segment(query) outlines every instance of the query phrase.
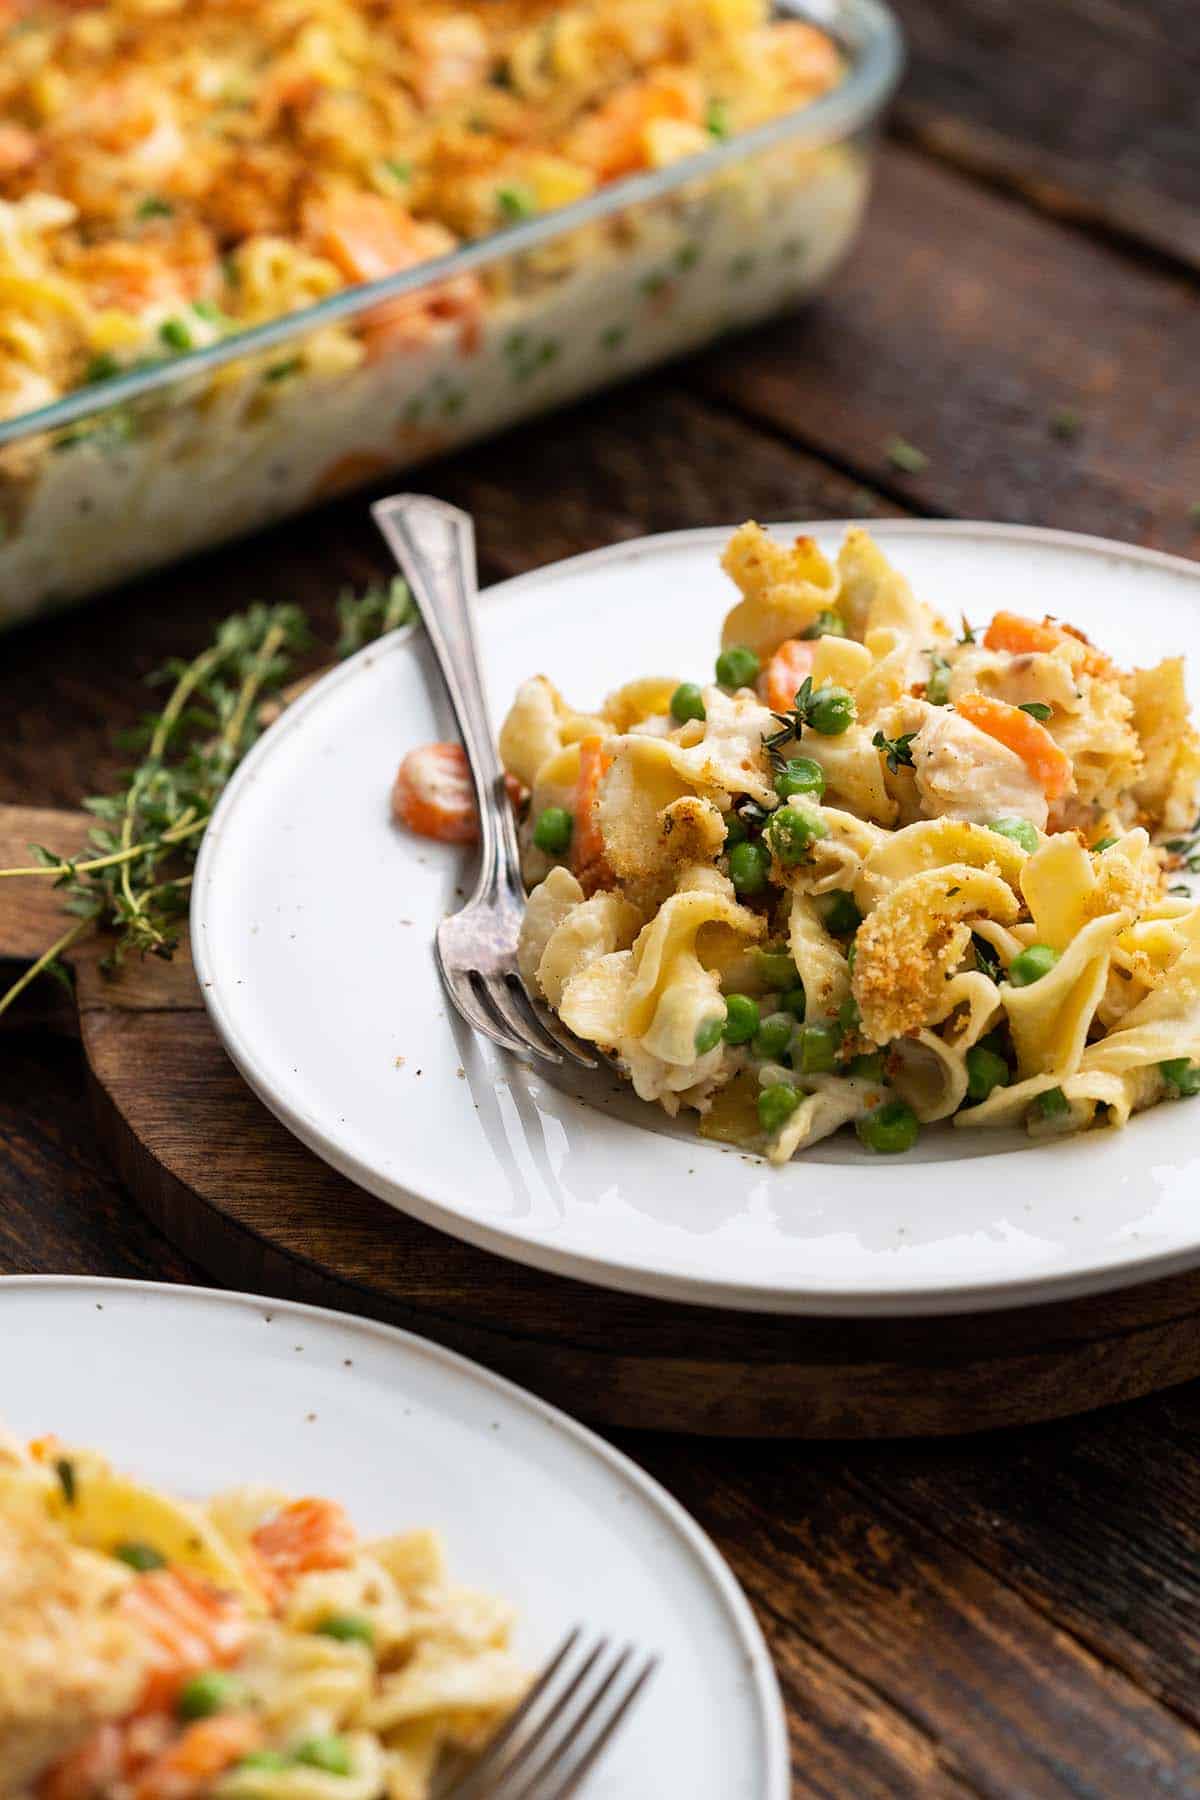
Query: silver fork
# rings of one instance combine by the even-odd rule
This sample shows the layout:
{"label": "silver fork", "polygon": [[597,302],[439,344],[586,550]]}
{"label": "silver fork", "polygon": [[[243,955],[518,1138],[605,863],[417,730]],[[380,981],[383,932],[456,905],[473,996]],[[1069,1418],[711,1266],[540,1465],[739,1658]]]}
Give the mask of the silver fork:
{"label": "silver fork", "polygon": [[436,961],[446,993],[468,1025],[508,1052],[561,1064],[564,1058],[591,1070],[598,1064],[554,1017],[530,998],[519,975],[515,952],[525,901],[515,827],[482,685],[472,611],[476,584],[473,524],[468,514],[433,498],[399,494],[374,503],[371,512],[407,580],[447,690],[476,791],[480,821],[480,869],[475,889],[461,910],[442,921],[436,935]]}
{"label": "silver fork", "polygon": [[448,1782],[434,1787],[434,1800],[569,1800],[604,1750],[656,1669],[658,1658],[625,1645],[615,1653],[606,1637],[592,1643],[578,1626],[563,1641],[514,1713],[502,1724],[467,1771],[450,1775]]}

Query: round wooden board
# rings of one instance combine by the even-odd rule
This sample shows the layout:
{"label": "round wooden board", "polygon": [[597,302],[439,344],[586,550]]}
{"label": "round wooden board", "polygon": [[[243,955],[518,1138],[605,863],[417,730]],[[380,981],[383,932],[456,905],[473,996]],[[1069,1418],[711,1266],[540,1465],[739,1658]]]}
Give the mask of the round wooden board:
{"label": "round wooden board", "polygon": [[[192,1259],[229,1287],[310,1301],[391,1321],[474,1357],[579,1416],[602,1424],[723,1435],[856,1438],[958,1433],[1052,1418],[1132,1398],[1200,1375],[1200,1271],[1109,1294],[1032,1308],[967,1316],[873,1321],[775,1318],[641,1299],[532,1270],[446,1237],[365,1194],[307,1152],[259,1103],[230,1064],[209,1024],[184,946],[172,962],[132,963],[110,980],[99,969],[99,949],[82,948],[75,960],[77,1015],[100,1131],[125,1181],[148,1217]],[[31,958],[62,928],[57,900],[47,884],[9,882],[0,887],[0,957]],[[88,824],[76,816],[0,808],[0,867],[17,860],[31,841],[72,850]]]}

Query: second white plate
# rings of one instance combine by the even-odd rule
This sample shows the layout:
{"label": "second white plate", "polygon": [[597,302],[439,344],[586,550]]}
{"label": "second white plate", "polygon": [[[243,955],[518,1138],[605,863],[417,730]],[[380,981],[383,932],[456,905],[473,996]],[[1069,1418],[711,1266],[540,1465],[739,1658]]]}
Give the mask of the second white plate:
{"label": "second white plate", "polygon": [[[453,734],[438,681],[418,632],[403,631],[326,676],[267,734],[231,783],[203,845],[193,894],[192,951],[211,1016],[234,1060],[268,1106],[312,1149],[367,1189],[452,1234],[540,1267],[644,1293],[759,1310],[880,1314],[1010,1305],[1108,1286],[1200,1262],[1200,1106],[1160,1107],[1125,1129],[1034,1147],[1023,1137],[933,1129],[908,1158],[872,1158],[844,1133],[781,1170],[696,1139],[690,1119],[674,1125],[607,1076],[592,1086],[561,1085],[494,1052],[449,1017],[431,957],[436,922],[459,904],[470,876],[468,855],[412,838],[389,823],[389,782],[408,747]],[[499,719],[523,677],[542,670],[584,709],[636,672],[705,678],[732,591],[717,566],[724,529],[644,540],[559,564],[485,592],[478,609],[493,716]],[[941,611],[982,619],[1012,601],[1073,620],[1125,663],[1182,652],[1200,669],[1200,569],[1179,559],[1070,534],[1006,527],[884,521],[872,527],[883,548]],[[833,550],[842,525],[798,526]]]}
{"label": "second white plate", "polygon": [[0,1422],[23,1437],[53,1432],[68,1442],[97,1448],[120,1468],[193,1499],[256,1479],[295,1494],[324,1494],[342,1501],[364,1534],[436,1525],[445,1537],[453,1579],[511,1599],[519,1617],[518,1653],[531,1669],[541,1665],[572,1624],[660,1654],[662,1663],[622,1732],[586,1784],[587,1800],[787,1800],[786,1730],[776,1680],[760,1633],[740,1588],[708,1539],[662,1488],[609,1446],[544,1403],[455,1354],[388,1327],[308,1307],[207,1290],[85,1278],[35,1277],[0,1280]]}

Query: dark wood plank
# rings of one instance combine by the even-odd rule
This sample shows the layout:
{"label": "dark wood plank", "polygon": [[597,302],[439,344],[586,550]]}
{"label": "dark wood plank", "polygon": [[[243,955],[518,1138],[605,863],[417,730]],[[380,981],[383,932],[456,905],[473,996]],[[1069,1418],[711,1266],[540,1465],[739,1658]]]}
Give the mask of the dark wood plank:
{"label": "dark wood plank", "polygon": [[843,1667],[794,1630],[788,1620],[760,1601],[760,1619],[775,1663],[789,1723],[794,1800],[917,1800],[964,1800],[981,1792],[953,1771],[937,1742],[885,1696]]}
{"label": "dark wood plank", "polygon": [[891,0],[908,34],[911,62],[895,108],[894,127],[910,140],[959,167],[1016,190],[1047,212],[1104,230],[1200,270],[1200,13],[1191,0],[1062,0],[1032,5],[1029,0]]}
{"label": "dark wood plank", "polygon": [[[647,532],[741,520],[744,516],[808,518],[894,511],[823,461],[740,423],[662,379],[644,382],[400,479],[394,485],[414,484],[466,507],[475,514],[483,579],[492,581],[597,545]],[[386,551],[367,514],[365,496],[358,495],[277,529],[144,579],[81,609],[45,620],[6,637],[0,655],[0,801],[67,806],[114,783],[126,759],[113,745],[113,732],[136,722],[151,702],[144,678],[170,658],[202,649],[220,618],[257,598],[297,601],[305,607],[324,643],[323,659],[336,636],[333,603],[339,588],[391,572]]]}
{"label": "dark wood plank", "polygon": [[[835,287],[806,313],[690,366],[688,384],[809,447],[816,445],[867,480],[880,482],[929,510],[963,516],[1064,526],[1196,555],[1200,546],[1200,434],[1195,427],[1195,371],[1200,361],[1200,307],[1190,283],[1140,269],[1115,252],[1070,234],[1013,201],[982,190],[912,153],[894,147],[885,161],[865,237]],[[889,468],[885,446],[897,434],[926,454],[928,465],[909,477]],[[1069,441],[1056,434],[1056,413],[1065,406],[1078,414],[1079,432]]]}
{"label": "dark wood plank", "polygon": [[204,1279],[193,1266],[148,1225],[100,1149],[91,1120],[82,1059],[77,1044],[47,1035],[0,1035],[0,1272],[18,1274],[54,1273],[95,1274],[142,1279],[192,1281]]}
{"label": "dark wood plank", "polygon": [[[1072,1800],[1194,1793],[1200,1786],[1200,1734],[1157,1704],[1129,1678],[1092,1654],[989,1571],[915,1517],[895,1518],[886,1503],[863,1502],[834,1453],[796,1455],[780,1446],[746,1445],[739,1454],[737,1471],[712,1488],[706,1470],[677,1444],[658,1439],[638,1449],[642,1460],[717,1534],[754,1602],[897,1709],[936,1748],[939,1765],[973,1791],[1000,1800]],[[1003,1455],[1003,1438],[983,1454]]]}
{"label": "dark wood plank", "polygon": [[1200,1389],[1193,1383],[1169,1398],[1108,1413],[1103,1420],[1080,1421],[1007,1439],[1000,1455],[971,1448],[898,1450],[855,1468],[865,1505],[886,1504],[922,1521],[1005,1581],[1101,1656],[1197,1725],[1200,1720],[1200,1469],[1194,1449],[1200,1438]]}

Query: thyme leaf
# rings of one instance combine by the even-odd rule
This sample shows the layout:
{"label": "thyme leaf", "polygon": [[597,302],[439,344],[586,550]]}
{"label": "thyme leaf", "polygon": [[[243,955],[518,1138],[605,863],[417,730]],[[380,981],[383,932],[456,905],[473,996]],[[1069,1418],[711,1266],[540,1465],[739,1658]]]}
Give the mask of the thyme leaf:
{"label": "thyme leaf", "polygon": [[900,735],[894,740],[887,739],[881,730],[877,730],[872,739],[872,745],[886,754],[887,769],[896,774],[901,766],[914,767],[914,761],[911,749],[912,740],[918,735],[916,731]]}

